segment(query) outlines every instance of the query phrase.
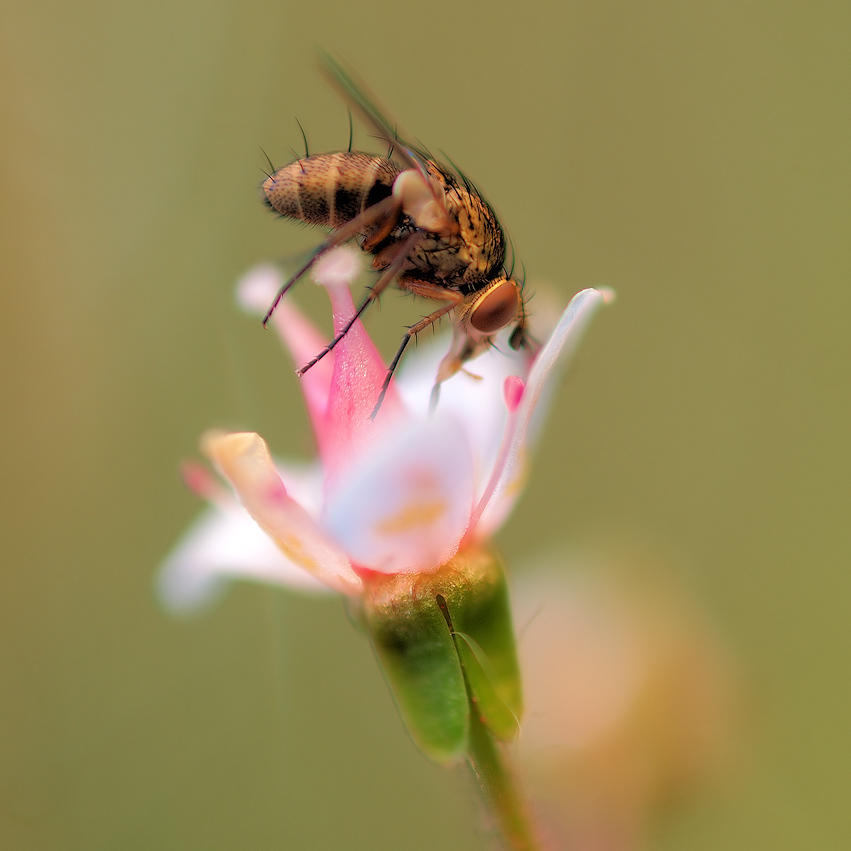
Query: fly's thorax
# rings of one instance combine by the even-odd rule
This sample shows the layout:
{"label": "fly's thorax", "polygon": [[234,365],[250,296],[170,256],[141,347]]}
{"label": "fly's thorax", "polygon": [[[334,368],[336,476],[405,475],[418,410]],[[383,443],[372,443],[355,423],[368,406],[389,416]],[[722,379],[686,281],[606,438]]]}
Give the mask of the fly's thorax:
{"label": "fly's thorax", "polygon": [[262,188],[266,203],[281,215],[311,224],[335,228],[351,220],[368,208],[392,194],[394,182],[400,169],[388,159],[360,152],[337,152],[312,155],[292,162],[278,170],[264,181]]}
{"label": "fly's thorax", "polygon": [[501,228],[492,209],[478,194],[460,186],[447,195],[454,198],[457,211],[456,215],[460,230],[460,237],[467,263],[467,267],[464,278],[467,283],[488,279],[496,268],[502,267],[505,257],[505,242]]}
{"label": "fly's thorax", "polygon": [[454,288],[458,280],[462,278],[466,268],[466,259],[459,254],[462,246],[458,238],[435,238],[426,239],[411,252],[410,259],[410,267],[420,272],[425,278]]}

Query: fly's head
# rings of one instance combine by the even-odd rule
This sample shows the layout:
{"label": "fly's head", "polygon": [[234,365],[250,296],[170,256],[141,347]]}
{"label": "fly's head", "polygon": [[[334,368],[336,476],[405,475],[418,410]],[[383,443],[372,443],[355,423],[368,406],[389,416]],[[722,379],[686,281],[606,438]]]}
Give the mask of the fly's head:
{"label": "fly's head", "polygon": [[480,289],[468,295],[457,310],[452,346],[438,369],[437,384],[441,383],[462,369],[465,363],[482,353],[491,345],[494,337],[498,332],[515,323],[509,342],[512,349],[526,348],[528,343],[525,327],[525,310],[521,286],[514,278],[505,276],[493,279]]}

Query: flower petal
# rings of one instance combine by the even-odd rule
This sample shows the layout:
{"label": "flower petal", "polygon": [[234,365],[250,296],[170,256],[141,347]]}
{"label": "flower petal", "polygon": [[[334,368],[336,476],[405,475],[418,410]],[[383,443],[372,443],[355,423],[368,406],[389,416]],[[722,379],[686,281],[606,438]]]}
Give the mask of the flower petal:
{"label": "flower petal", "polygon": [[[548,386],[548,379],[553,368],[559,360],[563,365],[575,349],[589,321],[600,306],[613,300],[614,296],[610,290],[588,288],[576,294],[566,308],[554,330],[534,361],[519,403],[515,411],[510,413],[503,443],[491,480],[474,514],[473,522],[476,537],[488,538],[505,520],[521,491],[527,472],[527,457],[529,445],[534,439],[537,416],[543,412],[543,407],[537,407]],[[510,388],[512,394],[517,388]]]}
{"label": "flower petal", "polygon": [[[531,362],[528,352],[510,350],[505,333],[496,344],[470,363],[469,368],[460,371],[441,384],[437,412],[455,417],[462,426],[474,456],[478,496],[483,492],[494,466],[506,426],[507,410],[503,390],[505,380],[511,376],[526,378]],[[400,372],[397,386],[404,403],[414,416],[427,418],[431,392],[439,366],[450,344],[449,335],[441,335],[433,341],[421,344],[404,362]]]}
{"label": "flower petal", "polygon": [[457,423],[447,417],[435,417],[390,434],[383,444],[357,463],[326,502],[323,526],[346,548],[356,565],[384,573],[433,572],[454,555],[467,529],[473,502],[474,484],[472,457],[464,435]]}
{"label": "flower petal", "polygon": [[[332,487],[352,458],[380,440],[386,428],[391,427],[404,411],[394,384],[389,387],[378,416],[371,418],[387,373],[383,359],[358,319],[336,347],[301,376],[300,381],[326,475],[326,487]],[[341,246],[322,256],[310,271],[316,283],[326,288],[331,299],[335,334],[342,332],[356,311],[349,287],[359,275],[363,266],[360,254],[350,246]],[[278,305],[271,320],[298,368],[305,366],[326,348],[328,342],[286,297]],[[238,299],[243,308],[263,316],[283,281],[275,266],[262,266],[248,273],[238,284]]]}
{"label": "flower petal", "polygon": [[325,535],[305,509],[290,497],[273,463],[266,443],[255,433],[210,433],[202,439],[202,449],[233,487],[242,504],[260,526],[287,556],[330,587],[347,594],[359,594],[361,584],[344,551]]}
{"label": "flower petal", "polygon": [[157,592],[166,609],[176,612],[187,612],[213,603],[229,578],[255,580],[310,591],[328,591],[325,586],[285,556],[243,508],[234,499],[232,506],[212,506],[196,520],[164,562],[157,579]]}
{"label": "flower petal", "polygon": [[[326,475],[326,487],[331,490],[355,457],[369,453],[405,413],[393,383],[388,389],[377,416],[373,416],[387,373],[387,366],[360,321],[356,320],[337,346],[325,426],[332,439],[320,448]],[[356,312],[348,283],[333,262],[343,265],[348,248],[341,248],[330,254],[315,272],[316,282],[326,287],[332,304],[334,332],[340,335]]]}
{"label": "flower petal", "polygon": [[[302,367],[320,352],[329,342],[294,305],[291,299],[285,298],[279,303],[270,320],[297,368]],[[300,378],[300,385],[319,447],[329,439],[325,426],[334,364],[335,354],[331,352]],[[237,285],[237,300],[244,310],[262,317],[266,312],[284,281],[276,266],[258,266],[244,275]]]}

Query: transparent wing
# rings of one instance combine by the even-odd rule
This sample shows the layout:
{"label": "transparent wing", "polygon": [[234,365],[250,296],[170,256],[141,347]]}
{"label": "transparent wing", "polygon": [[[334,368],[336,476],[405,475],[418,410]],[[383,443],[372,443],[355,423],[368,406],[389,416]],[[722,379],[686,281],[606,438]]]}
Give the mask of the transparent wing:
{"label": "transparent wing", "polygon": [[428,153],[400,136],[394,126],[379,107],[376,98],[366,85],[354,72],[347,70],[333,57],[323,53],[322,60],[323,71],[334,87],[368,127],[372,128],[378,136],[388,142],[393,148],[395,153],[406,167],[420,171],[428,180],[428,172],[426,164],[429,158]]}

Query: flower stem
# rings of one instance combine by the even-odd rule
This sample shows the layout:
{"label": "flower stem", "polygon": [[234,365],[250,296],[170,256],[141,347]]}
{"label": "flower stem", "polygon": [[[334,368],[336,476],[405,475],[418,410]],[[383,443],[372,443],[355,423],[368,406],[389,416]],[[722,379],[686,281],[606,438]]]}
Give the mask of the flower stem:
{"label": "flower stem", "polygon": [[505,766],[494,738],[477,713],[475,703],[471,701],[469,749],[467,759],[481,790],[484,801],[493,813],[508,847],[513,851],[537,851],[541,848],[533,830],[513,772]]}
{"label": "flower stem", "polygon": [[[491,811],[510,851],[540,851],[541,847],[536,838],[513,772],[505,766],[493,734],[481,716],[464,661],[464,657],[459,651],[458,656],[466,690],[469,709],[469,732],[467,760],[480,788],[484,802]],[[458,637],[445,598],[437,593],[436,601],[446,622],[454,644],[458,651]]]}

